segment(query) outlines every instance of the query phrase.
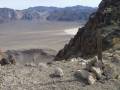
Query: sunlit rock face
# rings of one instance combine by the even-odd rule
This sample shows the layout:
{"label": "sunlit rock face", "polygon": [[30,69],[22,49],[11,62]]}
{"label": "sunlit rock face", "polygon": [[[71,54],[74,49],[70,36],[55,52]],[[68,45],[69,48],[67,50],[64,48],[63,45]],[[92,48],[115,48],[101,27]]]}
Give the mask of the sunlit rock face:
{"label": "sunlit rock face", "polygon": [[99,6],[98,10],[94,13],[90,15],[88,22],[86,23],[84,27],[80,28],[76,35],[71,39],[69,43],[65,45],[65,47],[61,50],[60,50],[55,59],[56,60],[61,60],[70,58],[75,57],[90,57],[96,54],[98,49],[97,48],[97,32],[100,31],[102,40],[102,46],[103,50],[106,50],[110,48],[115,49],[120,49],[120,0],[102,0],[102,1]]}
{"label": "sunlit rock face", "polygon": [[29,21],[33,20],[44,21],[87,21],[89,17],[90,14],[96,11],[96,8],[87,7],[83,6],[76,6],[63,8],[51,7],[37,6],[39,7],[32,7],[27,9],[21,10],[17,10],[6,8],[0,8],[0,23],[9,22],[13,21],[13,20],[17,21],[15,20],[25,20]]}

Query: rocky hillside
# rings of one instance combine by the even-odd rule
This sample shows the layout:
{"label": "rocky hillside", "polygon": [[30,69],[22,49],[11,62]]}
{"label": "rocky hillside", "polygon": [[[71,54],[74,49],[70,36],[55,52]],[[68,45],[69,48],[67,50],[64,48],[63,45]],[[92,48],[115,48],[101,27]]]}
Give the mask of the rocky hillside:
{"label": "rocky hillside", "polygon": [[89,20],[84,27],[80,28],[77,34],[71,39],[69,43],[65,45],[65,47],[61,50],[60,50],[55,59],[58,60],[66,59],[74,57],[88,57],[92,56],[96,53],[98,49],[97,45],[98,35],[98,31],[101,35],[102,45],[102,49],[104,50],[112,48],[112,50],[119,49],[120,49],[120,0],[102,0],[102,1],[99,6],[98,10],[94,13],[90,15]]}
{"label": "rocky hillside", "polygon": [[[7,50],[7,51],[3,53],[4,52],[0,52],[0,64],[3,65],[8,64],[13,60],[15,60],[15,62],[21,64],[21,65],[34,62],[36,64],[38,64],[40,62],[49,62],[53,61],[54,58],[57,52],[55,50],[49,49],[31,49],[27,50]],[[5,63],[4,61],[5,59]]]}
{"label": "rocky hillside", "polygon": [[[96,81],[95,77],[92,79],[90,80],[95,81],[94,84],[88,85],[88,84],[87,80],[82,78],[79,74],[81,73],[77,72],[85,67],[84,64],[86,60],[84,60],[80,58],[76,61],[76,59],[72,59],[71,61],[59,61],[48,63],[42,63],[40,62],[36,64],[25,64],[27,63],[22,64],[10,65],[12,64],[3,66],[0,65],[0,90],[120,90],[120,62],[119,55],[118,59],[115,59],[116,56],[112,55],[114,53],[110,53],[106,52],[108,53],[104,53],[104,63],[106,64],[110,64],[115,71],[116,72],[115,77],[116,75],[118,76],[113,79],[108,80],[107,78],[103,77],[104,78]],[[103,72],[110,76],[113,75],[113,71],[111,75],[111,70],[107,69],[107,73],[105,69],[105,72]],[[87,76],[88,73],[86,73],[85,72],[84,77]],[[100,73],[98,68],[98,74],[101,75],[101,71]],[[117,51],[115,54],[120,55],[120,51],[119,50],[119,54],[117,54]],[[41,57],[40,59],[42,60]],[[58,76],[59,75],[61,76]]]}
{"label": "rocky hillside", "polygon": [[88,20],[89,15],[95,11],[96,11],[96,8],[87,7],[83,6],[76,6],[63,8],[51,7],[46,7],[41,6],[37,7],[32,7],[27,9],[21,10],[17,10],[6,8],[0,8],[0,23],[7,22],[13,20],[34,20],[47,21],[45,20],[50,21],[84,21]]}

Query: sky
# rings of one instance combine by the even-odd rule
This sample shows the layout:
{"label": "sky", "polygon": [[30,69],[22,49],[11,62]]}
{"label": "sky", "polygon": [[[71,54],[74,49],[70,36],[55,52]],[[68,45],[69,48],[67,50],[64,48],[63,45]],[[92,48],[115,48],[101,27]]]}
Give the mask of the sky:
{"label": "sky", "polygon": [[101,1],[102,0],[0,0],[0,8],[6,7],[9,8],[18,9],[22,10],[20,9],[25,9],[30,7],[39,6],[49,6],[64,7],[71,6],[80,5],[93,7],[97,7]]}

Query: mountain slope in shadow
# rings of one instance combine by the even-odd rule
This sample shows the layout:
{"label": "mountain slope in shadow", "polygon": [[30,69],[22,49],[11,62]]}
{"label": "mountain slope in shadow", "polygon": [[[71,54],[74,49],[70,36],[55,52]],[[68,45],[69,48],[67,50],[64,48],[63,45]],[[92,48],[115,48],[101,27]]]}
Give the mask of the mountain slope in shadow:
{"label": "mountain slope in shadow", "polygon": [[102,38],[102,44],[103,50],[106,50],[110,48],[115,49],[120,49],[120,5],[120,1],[118,0],[102,0],[102,1],[99,6],[98,10],[94,13],[90,15],[89,20],[85,25],[84,27],[80,28],[77,34],[71,39],[69,43],[65,45],[65,47],[61,50],[60,50],[55,59],[56,60],[61,60],[70,58],[75,57],[90,57],[96,54],[98,49],[97,44],[97,32],[100,31]]}

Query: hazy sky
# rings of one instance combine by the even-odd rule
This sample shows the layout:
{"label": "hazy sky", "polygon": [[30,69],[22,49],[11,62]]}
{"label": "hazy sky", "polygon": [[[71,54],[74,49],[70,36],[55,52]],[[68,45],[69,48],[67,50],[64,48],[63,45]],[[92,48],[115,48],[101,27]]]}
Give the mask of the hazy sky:
{"label": "hazy sky", "polygon": [[39,6],[51,6],[64,7],[68,6],[81,5],[95,7],[97,7],[101,0],[0,0],[0,7],[5,7],[17,9],[22,9],[30,7]]}

